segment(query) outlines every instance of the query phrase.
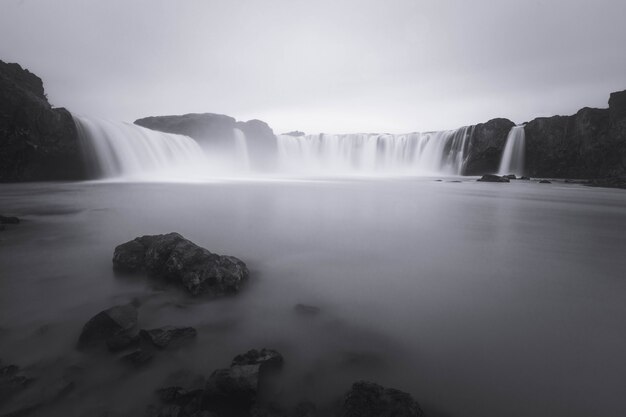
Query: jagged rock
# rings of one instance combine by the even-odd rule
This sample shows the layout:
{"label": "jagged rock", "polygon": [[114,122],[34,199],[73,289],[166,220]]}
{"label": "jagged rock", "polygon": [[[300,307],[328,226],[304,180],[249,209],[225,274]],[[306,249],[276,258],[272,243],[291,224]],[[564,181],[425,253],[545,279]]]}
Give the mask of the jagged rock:
{"label": "jagged rock", "polygon": [[86,171],[73,118],[69,112],[63,108],[53,109],[48,102],[45,94],[42,80],[17,64],[0,61],[0,182],[13,181],[70,180],[85,179]]}
{"label": "jagged rock", "polygon": [[254,365],[261,365],[263,371],[280,369],[282,367],[284,360],[282,355],[273,349],[264,349],[258,350],[254,349],[250,350],[244,354],[238,355],[232,360],[231,366]]}
{"label": "jagged rock", "polygon": [[197,335],[196,329],[189,327],[180,327],[167,326],[149,330],[141,330],[140,334],[143,339],[148,341],[157,348],[161,349],[178,347],[193,340]]}
{"label": "jagged rock", "polygon": [[365,381],[361,381],[353,384],[352,388],[345,397],[342,409],[342,417],[419,417],[424,415],[418,403],[407,393],[395,389],[385,388],[377,384]]}
{"label": "jagged rock", "polygon": [[112,307],[99,313],[89,320],[84,326],[80,335],[78,343],[78,347],[82,349],[87,347],[106,344],[111,341],[111,343],[118,338],[123,337],[130,334],[136,326],[138,314],[137,309],[131,304]]}
{"label": "jagged rock", "polygon": [[154,357],[153,353],[147,350],[142,349],[138,349],[122,357],[121,360],[127,364],[135,368],[141,368],[147,365],[152,361]]}
{"label": "jagged rock", "polygon": [[20,222],[19,218],[12,216],[4,216],[0,215],[0,224],[19,224]]}
{"label": "jagged rock", "polygon": [[218,255],[198,246],[175,232],[163,235],[143,236],[116,247],[113,258],[113,265],[116,270],[124,272],[136,272],[142,270],[147,272],[151,276],[181,285],[192,295],[208,294],[215,295],[221,295],[237,293],[248,276],[248,270],[244,262],[234,257]]}
{"label": "jagged rock", "polygon": [[509,183],[510,181],[507,177],[503,177],[498,175],[489,174],[485,174],[487,175],[484,175],[479,179],[476,181],[487,182],[488,182]]}

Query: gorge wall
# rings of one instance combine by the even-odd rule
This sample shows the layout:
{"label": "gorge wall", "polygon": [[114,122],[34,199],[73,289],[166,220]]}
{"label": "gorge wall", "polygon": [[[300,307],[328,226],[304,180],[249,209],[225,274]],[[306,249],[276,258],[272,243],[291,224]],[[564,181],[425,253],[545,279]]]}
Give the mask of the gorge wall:
{"label": "gorge wall", "polygon": [[63,108],[52,108],[47,99],[41,79],[18,65],[0,61],[0,181],[6,182],[13,181],[75,180],[86,178],[86,173],[74,123],[71,114]]}

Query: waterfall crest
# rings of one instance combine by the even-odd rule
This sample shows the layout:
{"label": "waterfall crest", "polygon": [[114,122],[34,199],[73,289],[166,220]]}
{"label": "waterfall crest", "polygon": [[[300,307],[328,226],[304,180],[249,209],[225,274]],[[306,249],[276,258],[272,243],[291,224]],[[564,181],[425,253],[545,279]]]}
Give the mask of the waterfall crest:
{"label": "waterfall crest", "polygon": [[525,134],[524,125],[519,126],[514,126],[509,132],[498,171],[500,175],[514,174],[521,177],[524,173],[525,143]]}
{"label": "waterfall crest", "polygon": [[465,127],[455,130],[435,132],[402,134],[326,134],[299,136],[278,135],[279,168],[290,173],[332,174],[377,173],[425,175],[443,174],[461,175],[465,164],[469,139],[473,131],[473,127]]}
{"label": "waterfall crest", "polygon": [[128,123],[114,122],[74,115],[73,116],[88,165],[96,178],[131,179],[136,180],[153,179],[183,179],[192,175],[196,175],[206,164],[203,150],[194,140],[186,136],[159,132]]}

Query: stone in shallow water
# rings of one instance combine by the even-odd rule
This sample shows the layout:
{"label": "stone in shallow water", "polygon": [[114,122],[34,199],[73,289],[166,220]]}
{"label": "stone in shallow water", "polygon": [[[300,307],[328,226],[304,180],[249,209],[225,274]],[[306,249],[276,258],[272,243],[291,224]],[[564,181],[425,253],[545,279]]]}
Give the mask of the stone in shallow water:
{"label": "stone in shallow water", "polygon": [[510,182],[509,178],[503,177],[498,175],[489,174],[485,175],[484,175],[479,179],[476,181],[487,182],[491,182],[506,183]]}
{"label": "stone in shallow water", "polygon": [[148,330],[141,330],[140,334],[143,339],[148,341],[158,348],[161,349],[178,347],[193,340],[197,335],[197,331],[192,327],[181,327],[165,326],[160,328]]}
{"label": "stone in shallow water", "polygon": [[123,272],[132,272],[145,271],[151,276],[181,285],[192,295],[208,294],[213,295],[223,295],[238,292],[249,274],[245,263],[235,257],[218,255],[198,246],[175,232],[163,235],[142,236],[116,247],[114,252],[113,263],[115,270]]}
{"label": "stone in shallow water", "polygon": [[252,349],[244,354],[238,355],[232,360],[231,366],[254,365],[262,365],[263,371],[273,369],[279,369],[282,365],[284,360],[282,355],[278,352],[274,350],[265,348],[260,350]]}
{"label": "stone in shallow water", "polygon": [[394,389],[386,388],[372,382],[360,381],[355,383],[344,399],[342,414],[343,417],[422,417],[423,413],[418,403],[407,393]]}
{"label": "stone in shallow water", "polygon": [[540,180],[539,183],[542,184],[549,184],[552,182],[548,180]]}
{"label": "stone in shallow water", "polygon": [[147,365],[152,361],[154,356],[153,353],[142,349],[138,349],[122,357],[121,360],[125,363],[135,368],[141,368]]}
{"label": "stone in shallow water", "polygon": [[83,348],[105,344],[118,338],[127,336],[136,327],[137,323],[138,311],[133,305],[128,304],[112,307],[99,313],[90,319],[84,326],[79,338],[78,347]]}

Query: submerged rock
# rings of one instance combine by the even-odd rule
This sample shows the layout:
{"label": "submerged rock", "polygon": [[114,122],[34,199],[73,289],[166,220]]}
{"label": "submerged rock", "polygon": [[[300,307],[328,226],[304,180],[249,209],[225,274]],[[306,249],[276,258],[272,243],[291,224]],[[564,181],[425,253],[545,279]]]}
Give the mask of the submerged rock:
{"label": "submerged rock", "polygon": [[542,184],[549,184],[552,182],[548,180],[540,180],[539,183]]}
{"label": "submerged rock", "polygon": [[20,373],[20,368],[15,365],[0,366],[0,404],[5,402],[21,391],[27,388],[34,380],[34,379]]}
{"label": "submerged rock", "polygon": [[124,356],[120,359],[127,364],[135,368],[141,368],[149,364],[153,360],[154,356],[152,352],[142,349],[138,349]]}
{"label": "submerged rock", "polygon": [[197,335],[197,331],[192,327],[180,327],[166,326],[160,328],[148,330],[141,330],[140,334],[143,339],[150,342],[151,344],[160,349],[173,348],[178,347],[195,339]]}
{"label": "submerged rock", "polygon": [[219,369],[213,372],[209,378],[206,385],[204,394],[209,402],[221,402],[236,403],[232,406],[239,406],[247,407],[255,400],[259,390],[259,384],[261,369],[261,364],[253,365],[236,365],[226,369]]}
{"label": "submerged rock", "polygon": [[361,381],[353,384],[352,388],[345,397],[341,415],[344,417],[419,417],[424,415],[418,403],[407,393],[394,389],[386,388],[371,382]]}
{"label": "submerged rock", "polygon": [[138,311],[133,305],[127,305],[115,306],[101,312],[94,316],[85,324],[79,337],[78,346],[81,349],[93,346],[108,344],[116,346],[117,341],[121,338],[125,338],[130,335],[137,325]]}
{"label": "submerged rock", "polygon": [[118,271],[127,272],[145,271],[151,276],[181,285],[192,295],[208,294],[213,295],[222,295],[235,293],[239,290],[249,274],[245,263],[235,257],[218,255],[196,245],[176,232],[162,235],[142,236],[116,247],[114,252],[113,261],[114,268]]}
{"label": "submerged rock", "polygon": [[302,304],[296,304],[294,307],[294,311],[299,314],[301,315],[308,316],[314,316],[319,314],[321,310],[320,309],[320,308],[315,306]]}
{"label": "submerged rock", "polygon": [[506,183],[510,182],[509,178],[491,174],[488,174],[484,175],[479,179],[476,181],[487,182],[491,182]]}
{"label": "submerged rock", "polygon": [[517,179],[516,175],[514,174],[507,174],[509,175],[505,175],[504,177],[510,179]]}

